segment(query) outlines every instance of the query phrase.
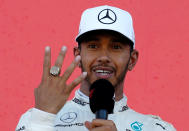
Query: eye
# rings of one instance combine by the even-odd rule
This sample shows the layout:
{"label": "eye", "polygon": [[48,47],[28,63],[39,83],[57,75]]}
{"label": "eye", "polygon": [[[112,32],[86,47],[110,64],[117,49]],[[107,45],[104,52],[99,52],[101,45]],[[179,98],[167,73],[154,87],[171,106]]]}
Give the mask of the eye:
{"label": "eye", "polygon": [[118,44],[113,44],[113,47],[111,48],[116,49],[121,49],[122,47]]}
{"label": "eye", "polygon": [[92,49],[96,49],[97,47],[97,45],[95,44],[88,44],[88,48]]}

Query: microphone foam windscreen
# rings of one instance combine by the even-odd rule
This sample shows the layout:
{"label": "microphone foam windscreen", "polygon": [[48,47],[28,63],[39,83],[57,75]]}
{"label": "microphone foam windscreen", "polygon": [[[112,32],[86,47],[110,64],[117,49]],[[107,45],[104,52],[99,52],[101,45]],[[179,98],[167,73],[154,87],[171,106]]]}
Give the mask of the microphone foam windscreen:
{"label": "microphone foam windscreen", "polygon": [[90,99],[90,107],[92,112],[95,113],[97,113],[95,112],[101,109],[104,109],[108,111],[108,114],[113,113],[114,103],[115,103],[113,98],[115,90],[114,89],[113,85],[107,80],[103,79],[98,79],[100,80],[97,80],[91,85],[90,90],[89,101]]}

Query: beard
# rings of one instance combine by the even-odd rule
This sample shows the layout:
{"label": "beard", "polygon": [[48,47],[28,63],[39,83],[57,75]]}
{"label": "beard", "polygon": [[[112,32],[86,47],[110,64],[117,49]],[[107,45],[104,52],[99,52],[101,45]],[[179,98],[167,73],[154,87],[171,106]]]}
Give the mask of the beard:
{"label": "beard", "polygon": [[116,81],[115,85],[113,85],[115,88],[122,83],[123,83],[124,80],[127,72],[128,70],[128,62],[126,66],[124,69],[124,70],[119,76],[116,80],[117,82]]}

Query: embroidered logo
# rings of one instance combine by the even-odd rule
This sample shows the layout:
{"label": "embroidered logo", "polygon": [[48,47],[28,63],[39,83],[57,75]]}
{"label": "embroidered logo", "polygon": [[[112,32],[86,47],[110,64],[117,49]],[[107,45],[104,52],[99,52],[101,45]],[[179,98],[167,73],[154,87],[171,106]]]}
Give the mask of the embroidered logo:
{"label": "embroidered logo", "polygon": [[112,23],[116,22],[117,17],[115,13],[110,9],[106,9],[102,10],[98,15],[98,18],[99,22],[100,22],[104,24],[114,24]]}
{"label": "embroidered logo", "polygon": [[129,109],[130,108],[126,105],[127,106],[123,106],[121,110],[118,111],[121,112],[125,111]]}
{"label": "embroidered logo", "polygon": [[74,112],[70,112],[63,114],[60,119],[62,122],[66,123],[70,123],[74,121],[77,117],[77,114]]}
{"label": "embroidered logo", "polygon": [[142,131],[142,128],[143,124],[136,121],[137,122],[135,122],[131,124],[131,128],[135,131]]}
{"label": "embroidered logo", "polygon": [[21,131],[26,129],[25,126],[23,126],[21,127],[15,131]]}
{"label": "embroidered logo", "polygon": [[81,101],[80,99],[74,98],[72,101],[80,105],[84,106],[88,104],[89,104],[89,103]]}
{"label": "embroidered logo", "polygon": [[158,126],[159,126],[165,130],[166,128],[160,124],[158,123],[155,124]]}

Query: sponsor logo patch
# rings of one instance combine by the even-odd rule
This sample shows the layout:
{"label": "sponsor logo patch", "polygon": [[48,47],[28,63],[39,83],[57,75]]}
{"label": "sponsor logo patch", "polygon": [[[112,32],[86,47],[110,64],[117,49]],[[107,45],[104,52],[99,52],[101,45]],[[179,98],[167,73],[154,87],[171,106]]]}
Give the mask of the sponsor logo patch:
{"label": "sponsor logo patch", "polygon": [[70,123],[74,121],[75,121],[76,117],[77,119],[77,114],[74,112],[70,112],[63,114],[60,118],[61,121],[65,123]]}
{"label": "sponsor logo patch", "polygon": [[142,131],[142,128],[143,124],[136,121],[137,122],[135,122],[131,124],[131,128],[135,131]]}

